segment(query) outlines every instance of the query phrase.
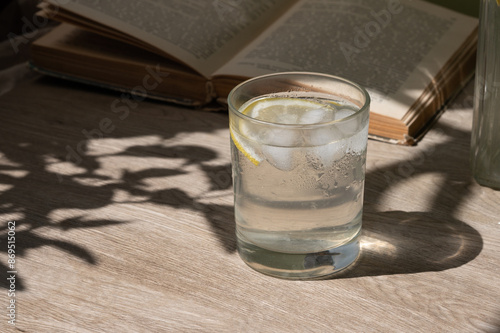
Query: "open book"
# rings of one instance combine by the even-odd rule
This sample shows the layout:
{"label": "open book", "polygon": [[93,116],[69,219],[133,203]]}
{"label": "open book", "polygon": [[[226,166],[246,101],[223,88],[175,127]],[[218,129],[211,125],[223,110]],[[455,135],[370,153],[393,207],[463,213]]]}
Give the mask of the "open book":
{"label": "open book", "polygon": [[478,20],[420,0],[217,0],[204,1],[186,0],[45,0],[41,3],[39,15],[64,22],[32,44],[32,65],[41,72],[188,105],[202,107],[216,101],[223,103],[229,92],[236,84],[250,77],[281,71],[305,71],[326,73],[347,78],[367,88],[372,97],[369,136],[403,144],[412,144],[419,138],[447,101],[470,77],[474,70]]}

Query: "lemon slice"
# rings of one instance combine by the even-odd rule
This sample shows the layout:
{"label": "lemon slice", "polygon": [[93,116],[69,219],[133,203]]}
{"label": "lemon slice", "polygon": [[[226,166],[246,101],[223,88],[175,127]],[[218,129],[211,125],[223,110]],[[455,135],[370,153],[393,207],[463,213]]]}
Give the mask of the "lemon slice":
{"label": "lemon slice", "polygon": [[[332,101],[325,102],[311,99],[284,97],[269,97],[264,96],[257,99],[250,100],[241,107],[241,113],[255,119],[277,124],[312,124],[325,122],[335,120],[336,106],[341,105]],[[256,166],[266,159],[266,154],[262,151],[268,146],[259,143],[269,141],[273,138],[272,145],[277,145],[270,156],[271,160],[285,160],[281,164],[285,165],[290,156],[287,147],[293,147],[296,142],[300,140],[300,132],[292,129],[268,129],[268,131],[258,131],[258,125],[251,124],[244,120],[240,120],[236,128],[230,128],[231,139],[238,150]]]}
{"label": "lemon slice", "polygon": [[251,100],[242,106],[242,113],[256,119],[268,122],[282,124],[313,124],[332,120],[331,117],[334,113],[335,109],[334,105],[341,105],[332,101],[325,102],[311,99],[284,97],[262,97],[255,100]]}
{"label": "lemon slice", "polygon": [[247,158],[255,165],[258,166],[264,159],[262,155],[253,147],[249,140],[238,134],[237,131],[233,131],[230,127],[230,135],[233,142],[237,149]]}

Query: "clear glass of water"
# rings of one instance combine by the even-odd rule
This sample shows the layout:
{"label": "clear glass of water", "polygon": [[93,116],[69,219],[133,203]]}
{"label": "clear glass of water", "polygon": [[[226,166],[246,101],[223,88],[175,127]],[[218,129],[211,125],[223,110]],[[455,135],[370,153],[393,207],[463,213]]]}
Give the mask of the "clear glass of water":
{"label": "clear glass of water", "polygon": [[243,261],[256,270],[268,275],[290,279],[308,279],[325,278],[344,269],[353,263],[359,255],[359,237],[361,230],[370,98],[366,90],[354,83],[338,77],[316,73],[291,72],[267,75],[248,80],[234,88],[228,96],[237,244],[239,254]]}

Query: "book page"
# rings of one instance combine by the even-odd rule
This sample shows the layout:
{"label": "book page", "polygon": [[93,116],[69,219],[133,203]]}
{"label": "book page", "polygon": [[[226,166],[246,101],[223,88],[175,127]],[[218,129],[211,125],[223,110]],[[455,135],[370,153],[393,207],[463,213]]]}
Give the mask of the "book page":
{"label": "book page", "polygon": [[80,15],[98,23],[126,33],[135,38],[142,40],[165,53],[187,64],[208,78],[214,71],[231,58],[287,8],[294,2],[289,0],[212,0],[208,1],[190,0],[134,0],[115,0],[111,1],[97,0],[67,0],[63,3],[59,0],[45,0],[50,4]]}
{"label": "book page", "polygon": [[299,2],[263,34],[215,74],[220,74],[252,77],[279,71],[308,71],[326,73],[347,78],[367,88],[372,98],[372,111],[400,120],[445,63],[477,25],[477,20],[422,1],[412,0],[407,1],[367,0],[309,0]]}

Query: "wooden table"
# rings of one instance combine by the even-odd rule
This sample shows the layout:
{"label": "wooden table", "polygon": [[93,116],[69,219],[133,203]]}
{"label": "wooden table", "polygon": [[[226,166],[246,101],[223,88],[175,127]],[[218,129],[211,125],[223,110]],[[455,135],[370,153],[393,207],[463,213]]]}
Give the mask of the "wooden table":
{"label": "wooden table", "polygon": [[[478,186],[471,177],[469,165],[472,83],[416,147],[397,146],[369,140],[361,257],[354,268],[334,279],[319,281],[286,281],[259,274],[245,265],[236,254],[227,114],[195,111],[148,100],[138,101],[110,92],[29,74],[0,98],[1,125],[0,134],[0,265],[4,277],[0,281],[0,332],[430,332],[498,332],[500,328],[500,192]],[[15,221],[15,265],[8,268],[7,245],[9,221]],[[15,327],[7,323],[10,301],[15,300]],[[14,275],[15,296],[9,296],[10,279]]]}

